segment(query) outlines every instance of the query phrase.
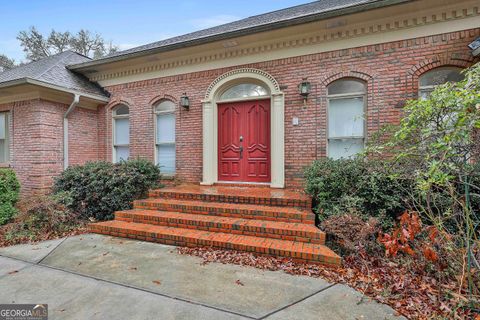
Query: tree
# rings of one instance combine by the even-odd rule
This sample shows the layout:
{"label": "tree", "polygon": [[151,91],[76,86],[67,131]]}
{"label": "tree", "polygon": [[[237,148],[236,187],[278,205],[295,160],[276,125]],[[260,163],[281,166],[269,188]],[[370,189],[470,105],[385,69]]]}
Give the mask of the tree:
{"label": "tree", "polygon": [[14,68],[16,65],[14,60],[7,57],[6,55],[0,54],[0,72],[1,72]]}
{"label": "tree", "polygon": [[377,151],[390,159],[387,163],[389,168],[396,168],[395,179],[409,180],[413,182],[408,201],[421,216],[442,237],[442,243],[436,247],[447,260],[449,267],[460,280],[459,288],[467,288],[470,303],[478,303],[475,296],[480,290],[480,275],[473,269],[480,269],[479,241],[480,217],[480,157],[478,146],[480,127],[480,62],[464,71],[465,79],[457,83],[448,83],[437,86],[428,98],[409,101],[404,108],[405,116],[388,142],[368,149],[373,156]]}
{"label": "tree", "polygon": [[21,31],[16,38],[20,41],[27,58],[32,61],[36,61],[45,57],[63,52],[67,50],[71,50],[83,55],[94,58],[98,58],[117,51],[119,49],[111,43],[106,43],[102,36],[97,33],[93,33],[88,30],[82,29],[77,33],[73,34],[69,32],[59,32],[52,29],[46,37],[33,26],[27,31]]}

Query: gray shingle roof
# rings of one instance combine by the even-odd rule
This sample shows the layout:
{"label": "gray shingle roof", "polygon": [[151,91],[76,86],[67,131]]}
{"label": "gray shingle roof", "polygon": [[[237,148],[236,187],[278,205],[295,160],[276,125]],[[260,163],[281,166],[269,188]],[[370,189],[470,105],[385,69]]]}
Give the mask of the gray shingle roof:
{"label": "gray shingle roof", "polygon": [[30,79],[72,90],[84,93],[107,97],[105,91],[99,86],[91,82],[85,77],[66,68],[67,65],[76,64],[91,61],[91,59],[72,51],[66,51],[61,53],[5,71],[0,74],[0,84],[12,81],[24,79]]}
{"label": "gray shingle roof", "polygon": [[218,37],[228,38],[228,35],[235,36],[241,34],[251,33],[297,24],[318,20],[324,15],[331,14],[331,16],[346,14],[344,10],[353,9],[366,10],[389,5],[412,1],[410,0],[321,0],[268,13],[250,17],[237,21],[183,35],[117,52],[102,58],[83,64],[70,66],[74,69],[87,65],[94,65],[122,59],[132,55],[140,55],[152,51],[174,49],[178,47],[198,44],[202,40],[205,42],[218,40]]}

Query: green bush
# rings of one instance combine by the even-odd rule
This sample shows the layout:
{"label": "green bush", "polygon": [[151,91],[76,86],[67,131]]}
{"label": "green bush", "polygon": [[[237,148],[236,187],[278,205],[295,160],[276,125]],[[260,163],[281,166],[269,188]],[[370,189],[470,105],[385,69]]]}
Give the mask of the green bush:
{"label": "green bush", "polygon": [[117,164],[101,161],[88,163],[83,166],[77,166],[71,167],[64,171],[55,181],[53,190],[55,194],[61,194],[64,199],[69,199],[63,202],[74,212],[78,212],[83,217],[89,218],[92,217],[98,220],[107,220],[113,218],[113,213],[118,210],[131,209],[133,200],[145,196],[148,190],[157,185],[160,175],[160,169],[149,161],[140,159],[121,162]]}
{"label": "green bush", "polygon": [[366,219],[370,217],[377,217],[384,228],[391,226],[396,216],[404,210],[405,191],[407,188],[391,176],[388,168],[384,167],[380,160],[371,160],[367,161],[361,158],[335,160],[323,158],[314,162],[305,172],[306,186],[306,192],[314,198],[314,209],[318,216],[320,223],[331,216],[347,214],[357,214]]}
{"label": "green bush", "polygon": [[19,198],[20,186],[19,182],[16,176],[14,171],[10,169],[0,169],[0,225],[2,225],[9,221],[17,212],[15,205]]}

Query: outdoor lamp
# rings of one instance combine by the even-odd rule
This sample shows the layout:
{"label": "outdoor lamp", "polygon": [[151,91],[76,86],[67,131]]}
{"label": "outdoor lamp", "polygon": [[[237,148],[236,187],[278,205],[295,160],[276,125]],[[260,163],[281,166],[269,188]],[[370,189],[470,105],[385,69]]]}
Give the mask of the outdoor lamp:
{"label": "outdoor lamp", "polygon": [[299,93],[304,99],[304,103],[306,103],[308,96],[309,95],[311,90],[311,86],[310,82],[306,81],[308,79],[304,78],[302,82],[300,83],[298,87],[299,89]]}
{"label": "outdoor lamp", "polygon": [[182,107],[187,110],[189,109],[190,105],[189,98],[186,94],[185,92],[180,98],[180,103],[181,107]]}

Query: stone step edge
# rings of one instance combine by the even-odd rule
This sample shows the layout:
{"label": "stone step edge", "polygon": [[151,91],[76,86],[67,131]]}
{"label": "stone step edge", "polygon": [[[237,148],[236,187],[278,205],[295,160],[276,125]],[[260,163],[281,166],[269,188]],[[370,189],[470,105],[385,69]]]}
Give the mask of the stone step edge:
{"label": "stone step edge", "polygon": [[[193,228],[201,230],[216,232],[225,232],[229,233],[263,237],[320,244],[325,244],[325,233],[311,224],[248,219],[236,218],[198,214],[182,213],[166,211],[142,210],[134,210],[115,211],[115,220],[138,223],[176,227],[187,228]],[[305,225],[303,229],[297,225]]]}
{"label": "stone step edge", "polygon": [[312,244],[293,241],[272,239],[215,232],[211,232],[187,229],[148,225],[128,222],[116,221],[107,221],[105,222],[94,223],[89,225],[89,230],[94,233],[160,243],[169,245],[193,247],[211,247],[250,252],[263,255],[276,256],[290,258],[298,262],[307,263],[315,263],[333,266],[337,266],[341,264],[341,258],[326,246],[319,244]]}
{"label": "stone step edge", "polygon": [[228,217],[250,219],[256,219],[272,221],[291,222],[297,222],[309,224],[315,224],[315,216],[313,212],[302,211],[292,212],[286,212],[283,210],[295,210],[295,208],[270,207],[266,206],[247,204],[237,204],[213,202],[194,201],[173,199],[168,199],[148,198],[150,199],[135,200],[133,204],[133,209],[143,209],[200,214],[208,214]]}
{"label": "stone step edge", "polygon": [[155,190],[150,190],[148,195],[152,198],[156,198],[161,197],[175,199],[185,199],[198,200],[212,202],[220,202],[242,204],[252,204],[273,206],[286,207],[298,207],[310,210],[312,206],[311,199],[306,200],[287,198],[281,198],[258,196],[229,195],[217,194],[211,194],[197,193],[178,190],[179,191],[164,191],[160,188]]}

